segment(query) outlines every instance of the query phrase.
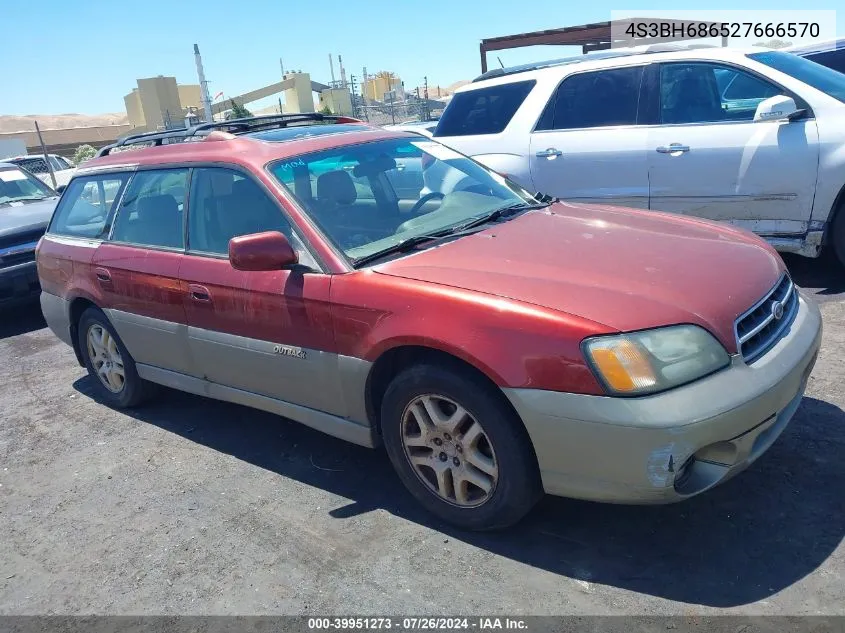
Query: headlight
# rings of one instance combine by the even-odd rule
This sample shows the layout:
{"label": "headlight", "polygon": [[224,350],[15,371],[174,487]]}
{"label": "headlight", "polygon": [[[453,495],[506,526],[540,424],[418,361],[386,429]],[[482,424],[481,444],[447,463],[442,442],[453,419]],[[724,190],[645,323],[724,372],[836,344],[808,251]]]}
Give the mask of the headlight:
{"label": "headlight", "polygon": [[595,337],[583,340],[582,348],[594,371],[609,392],[621,395],[643,395],[666,390],[698,379],[728,365],[731,359],[723,346],[710,334],[700,327],[692,325],[680,325],[625,334]]}

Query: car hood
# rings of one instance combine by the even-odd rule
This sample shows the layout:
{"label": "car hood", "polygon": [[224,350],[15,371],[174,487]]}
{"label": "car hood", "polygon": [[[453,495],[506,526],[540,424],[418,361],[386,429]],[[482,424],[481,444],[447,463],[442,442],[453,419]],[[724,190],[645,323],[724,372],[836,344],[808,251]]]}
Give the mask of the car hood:
{"label": "car hood", "polygon": [[695,323],[711,331],[732,353],[736,351],[733,327],[735,319],[760,299],[776,282],[785,267],[775,251],[755,235],[726,225],[667,214],[604,206],[558,203],[546,209],[529,212],[475,234],[377,266],[375,270],[380,273],[467,289],[542,306],[591,320],[622,332],[680,323]]}
{"label": "car hood", "polygon": [[58,201],[57,197],[38,201],[26,202],[18,206],[0,205],[0,238],[11,236],[17,233],[24,233],[37,230],[46,230],[54,209]]}

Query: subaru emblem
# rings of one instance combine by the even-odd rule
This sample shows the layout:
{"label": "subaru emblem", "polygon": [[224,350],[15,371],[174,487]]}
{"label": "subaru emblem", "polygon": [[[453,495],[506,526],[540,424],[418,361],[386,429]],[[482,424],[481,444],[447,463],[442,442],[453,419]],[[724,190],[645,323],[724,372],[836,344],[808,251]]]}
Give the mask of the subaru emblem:
{"label": "subaru emblem", "polygon": [[784,311],[784,306],[782,302],[778,301],[774,301],[771,306],[771,314],[775,320],[779,320],[783,317]]}

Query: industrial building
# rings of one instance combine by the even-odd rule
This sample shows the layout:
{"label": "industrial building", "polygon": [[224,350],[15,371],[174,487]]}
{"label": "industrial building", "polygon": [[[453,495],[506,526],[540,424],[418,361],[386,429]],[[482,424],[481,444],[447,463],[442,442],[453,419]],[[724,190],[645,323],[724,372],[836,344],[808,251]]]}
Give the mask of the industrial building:
{"label": "industrial building", "polygon": [[174,77],[160,75],[157,77],[136,79],[137,87],[124,97],[125,106],[131,127],[152,130],[180,125],[189,109],[197,110],[202,109],[201,90],[198,84],[179,85]]}

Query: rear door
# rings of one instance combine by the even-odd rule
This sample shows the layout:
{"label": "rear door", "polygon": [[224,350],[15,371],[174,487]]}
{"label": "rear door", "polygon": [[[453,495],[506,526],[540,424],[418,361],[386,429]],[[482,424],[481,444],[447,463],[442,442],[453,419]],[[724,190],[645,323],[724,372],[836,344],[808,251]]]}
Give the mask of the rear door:
{"label": "rear door", "polygon": [[179,270],[184,257],[184,214],[189,170],[185,168],[139,170],[133,176],[121,198],[112,227],[110,239],[99,246],[92,262],[94,276],[102,297],[104,310],[136,362],[188,374],[192,369],[187,343],[187,325],[179,279]]}
{"label": "rear door", "polygon": [[[222,167],[195,168],[192,179],[188,228],[188,253],[181,271],[182,298],[187,316],[190,352],[195,360],[197,376],[222,385],[339,415],[345,412],[336,375],[337,362],[329,304],[330,276],[320,272],[318,265],[272,196],[246,172]],[[301,264],[288,270],[268,271],[238,271],[228,261],[228,244],[232,237],[271,230],[279,231],[286,235],[299,256]]]}
{"label": "rear door", "polygon": [[763,235],[806,233],[812,207],[818,170],[819,149],[816,122],[811,118],[789,121],[753,121],[757,105],[769,97],[785,94],[801,101],[786,90],[755,73],[730,65],[707,62],[673,62],[660,65],[658,124],[649,129],[648,154],[651,208],[711,219],[727,221]]}
{"label": "rear door", "polygon": [[531,135],[529,160],[533,189],[542,193],[569,200],[596,203],[605,203],[644,208],[648,207],[648,168],[646,158],[647,128],[644,124],[645,109],[640,100],[645,66],[632,66],[576,73],[565,77],[553,94]]}

